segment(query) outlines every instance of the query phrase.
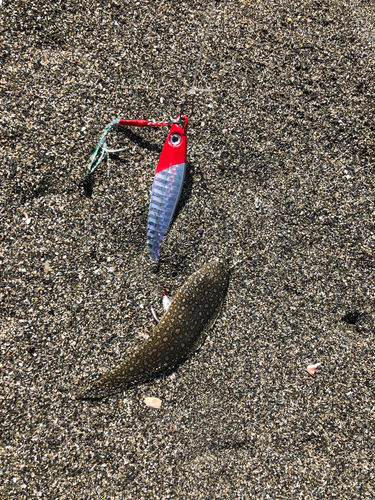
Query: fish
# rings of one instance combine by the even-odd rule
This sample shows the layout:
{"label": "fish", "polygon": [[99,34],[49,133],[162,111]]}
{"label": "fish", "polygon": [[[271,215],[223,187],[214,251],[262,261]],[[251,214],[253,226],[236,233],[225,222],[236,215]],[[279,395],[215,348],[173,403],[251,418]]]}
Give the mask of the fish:
{"label": "fish", "polygon": [[202,342],[203,335],[214,323],[220,311],[229,283],[229,268],[226,262],[215,259],[193,274],[189,278],[176,294],[167,310],[147,340],[136,350],[125,359],[119,366],[100,378],[87,388],[77,395],[77,399],[100,399],[129,388],[142,382],[148,381],[166,371],[173,369],[183,362]]}

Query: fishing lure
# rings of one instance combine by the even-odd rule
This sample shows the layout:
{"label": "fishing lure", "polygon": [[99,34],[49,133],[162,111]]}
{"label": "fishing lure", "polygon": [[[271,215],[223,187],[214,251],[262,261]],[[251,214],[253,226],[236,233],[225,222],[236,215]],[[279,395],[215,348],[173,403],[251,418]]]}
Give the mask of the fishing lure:
{"label": "fishing lure", "polygon": [[227,264],[221,261],[213,261],[194,273],[178,291],[167,311],[163,316],[147,340],[135,352],[130,355],[117,367],[78,395],[79,399],[94,399],[101,398],[120,391],[138,383],[150,379],[164,371],[172,368],[184,361],[191,352],[198,346],[201,341],[203,333],[209,329],[218,314],[227,290],[229,279],[229,270]]}
{"label": "fishing lure", "polygon": [[109,123],[105,129],[91,157],[89,166],[86,175],[91,174],[101,162],[106,155],[107,157],[109,173],[109,153],[121,152],[125,149],[110,150],[107,145],[107,136],[115,127],[120,126],[150,127],[171,126],[156,169],[151,194],[151,199],[149,208],[147,228],[147,242],[152,261],[157,262],[163,238],[168,229],[177,206],[182,190],[186,169],[187,139],[186,135],[188,119],[185,115],[180,115],[177,119],[170,122],[158,122],[139,119],[117,119]]}
{"label": "fishing lure", "polygon": [[181,116],[184,120],[184,124],[174,123],[172,125],[165,143],[157,166],[153,183],[148,217],[147,238],[150,254],[153,261],[157,263],[162,240],[169,226],[178,203],[181,193],[185,175],[186,166],[187,144],[186,129],[187,131],[188,120],[186,116]]}

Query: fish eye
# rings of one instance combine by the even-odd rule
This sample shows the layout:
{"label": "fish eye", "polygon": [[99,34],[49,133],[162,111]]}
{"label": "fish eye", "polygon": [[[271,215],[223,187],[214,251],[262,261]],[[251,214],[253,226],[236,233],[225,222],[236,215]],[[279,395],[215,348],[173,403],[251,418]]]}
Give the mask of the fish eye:
{"label": "fish eye", "polygon": [[173,146],[176,146],[180,144],[181,140],[181,135],[177,133],[172,133],[170,137],[170,141]]}

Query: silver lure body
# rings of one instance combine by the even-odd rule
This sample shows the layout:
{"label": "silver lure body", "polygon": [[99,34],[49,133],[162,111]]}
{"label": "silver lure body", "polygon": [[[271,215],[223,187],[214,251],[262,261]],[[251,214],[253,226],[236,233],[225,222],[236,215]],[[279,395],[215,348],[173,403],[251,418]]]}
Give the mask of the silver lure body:
{"label": "silver lure body", "polygon": [[151,195],[151,199],[149,208],[147,232],[147,242],[151,257],[154,262],[157,262],[160,249],[163,238],[170,224],[181,194],[185,176],[186,163],[181,163],[170,167],[155,174]]}

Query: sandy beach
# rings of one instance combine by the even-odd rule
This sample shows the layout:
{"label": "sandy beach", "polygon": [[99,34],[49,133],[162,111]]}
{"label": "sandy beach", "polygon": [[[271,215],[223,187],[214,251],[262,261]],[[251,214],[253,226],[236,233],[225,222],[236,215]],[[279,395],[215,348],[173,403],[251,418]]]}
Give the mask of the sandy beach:
{"label": "sandy beach", "polygon": [[[0,10],[0,340],[0,499],[163,499],[199,500],[228,499],[314,500],[375,498],[375,431],[374,369],[375,291],[374,5],[365,1],[224,1],[220,2],[166,1],[27,2],[3,0]],[[217,257],[231,266],[230,282],[222,311],[199,349],[175,371],[100,401],[78,401],[75,396],[86,386],[114,368],[150,334],[155,326],[151,306],[161,315],[164,288],[172,298],[193,272]],[[89,178],[84,176],[92,153],[106,125],[115,118],[175,119],[182,109],[189,118],[186,177],[176,216],[162,244],[159,266],[152,264],[145,239],[152,178],[169,128],[113,130],[107,144],[120,152],[103,161]],[[196,88],[212,90],[196,94],[193,111],[187,93],[196,79]],[[160,409],[146,406],[144,397],[161,399]],[[306,367],[321,362],[313,377]]]}

